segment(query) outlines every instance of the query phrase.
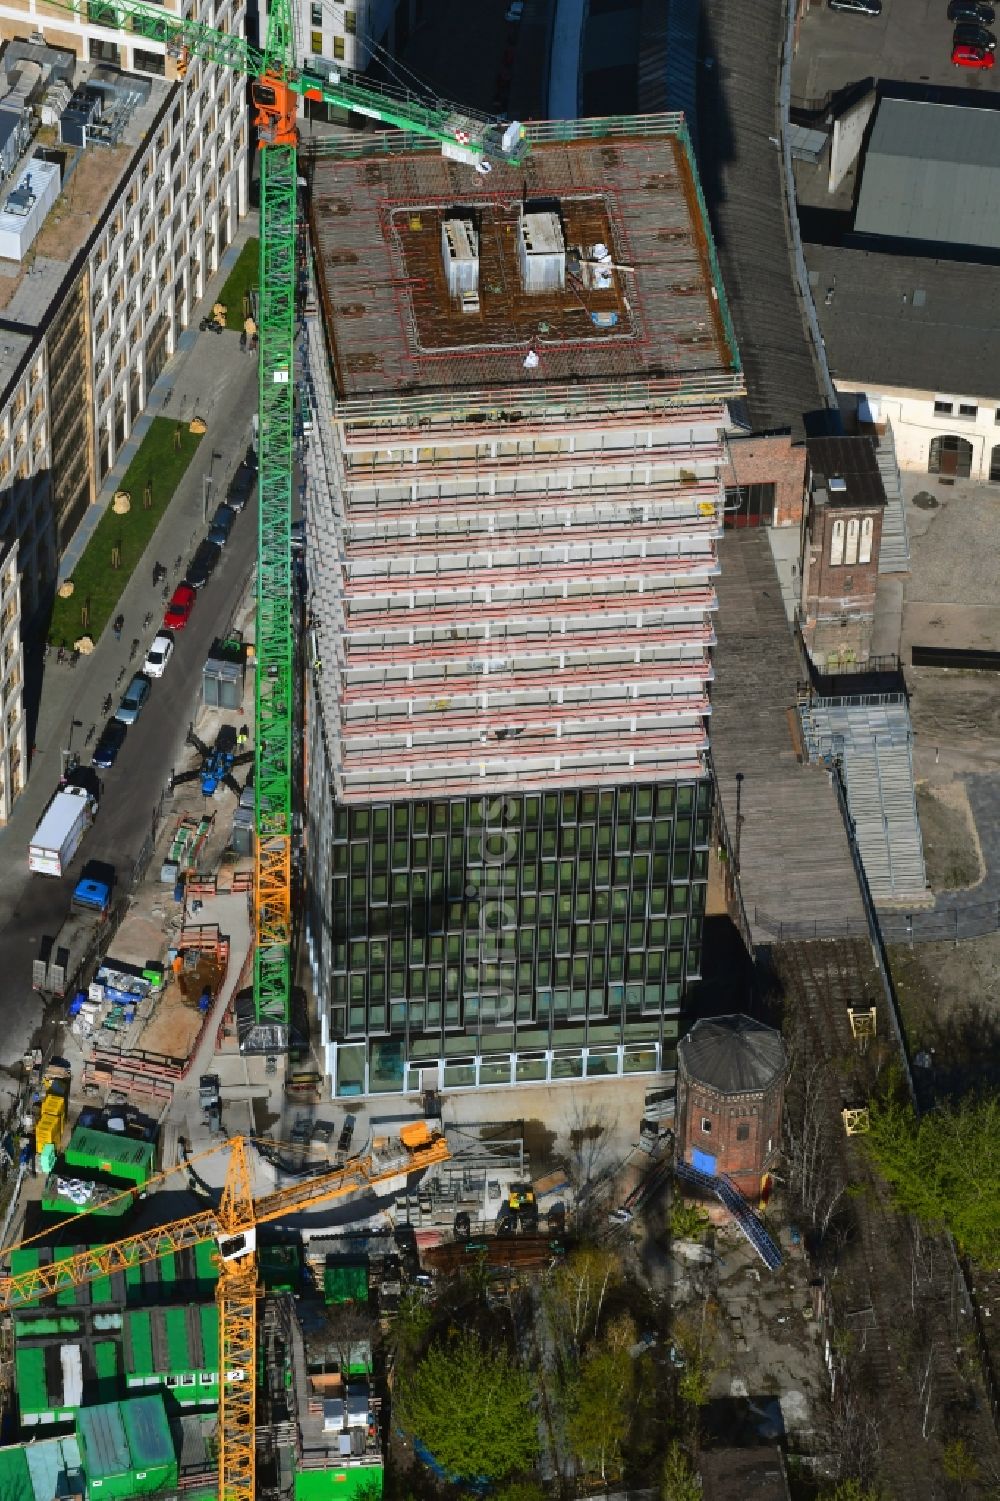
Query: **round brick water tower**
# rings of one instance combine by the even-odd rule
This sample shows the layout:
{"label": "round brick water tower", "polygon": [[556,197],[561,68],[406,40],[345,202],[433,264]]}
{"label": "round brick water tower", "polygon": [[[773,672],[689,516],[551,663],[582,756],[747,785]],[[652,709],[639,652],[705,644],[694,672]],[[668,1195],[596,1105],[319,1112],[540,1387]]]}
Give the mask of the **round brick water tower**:
{"label": "round brick water tower", "polygon": [[713,1176],[726,1175],[752,1200],[765,1190],[765,1179],[779,1157],[786,1056],[780,1033],[745,1015],[699,1020],[678,1045],[677,1106],[677,1152],[679,1159]]}

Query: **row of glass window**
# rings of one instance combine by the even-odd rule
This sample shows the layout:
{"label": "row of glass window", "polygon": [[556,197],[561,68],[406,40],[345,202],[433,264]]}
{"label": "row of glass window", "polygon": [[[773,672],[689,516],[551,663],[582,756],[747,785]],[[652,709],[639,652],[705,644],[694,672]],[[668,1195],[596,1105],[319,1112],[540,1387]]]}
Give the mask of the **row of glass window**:
{"label": "row of glass window", "polygon": [[502,1048],[486,1050],[483,1040],[458,1037],[425,1040],[425,1046],[408,1047],[401,1038],[339,1045],[336,1058],[336,1092],[341,1096],[359,1095],[367,1088],[375,1094],[419,1088],[429,1065],[441,1067],[444,1087],[471,1087],[475,1085],[523,1083],[646,1072],[676,1066],[676,1025],[666,1021],[659,1026],[628,1026],[625,1036],[605,1045],[586,1035],[584,1028],[562,1028],[551,1040],[541,1040],[526,1049],[523,1038],[505,1037]]}
{"label": "row of glass window", "polygon": [[528,989],[479,994],[452,989],[442,996],[441,990],[414,991],[386,1001],[383,991],[366,993],[365,976],[353,976],[349,989],[334,988],[330,1028],[334,1037],[384,1031],[414,1033],[429,1028],[453,1027],[496,1028],[500,1023],[526,1025],[555,1025],[569,1017],[589,1018],[592,1023],[607,1020],[614,1028],[630,1017],[655,1014],[680,1004],[683,985],[678,971],[635,966],[627,983],[598,983],[594,973],[575,972],[558,975],[556,983]]}
{"label": "row of glass window", "polygon": [[696,847],[707,850],[710,837],[710,816],[706,814],[694,819],[688,816],[613,825],[570,825],[549,829],[479,831],[475,834],[398,837],[390,841],[381,837],[333,845],[333,873],[340,875],[364,873],[370,867],[373,873],[420,870],[461,875],[463,871],[484,870],[492,874],[514,865],[527,865],[560,857],[607,866],[618,865],[631,854],[668,856],[674,850]]}
{"label": "row of glass window", "polygon": [[459,971],[498,963],[521,975],[533,973],[533,966],[550,960],[553,955],[561,957],[580,956],[580,963],[592,955],[594,962],[624,957],[628,953],[681,955],[687,942],[689,919],[683,915],[669,919],[563,924],[552,927],[512,929],[499,935],[488,931],[425,935],[414,933],[386,939],[356,940],[334,947],[335,971],[358,973],[441,965]]}
{"label": "row of glass window", "polygon": [[634,819],[647,819],[666,814],[708,814],[711,809],[712,793],[709,781],[694,783],[666,783],[650,786],[567,791],[525,795],[498,793],[464,800],[402,803],[372,807],[336,808],[334,820],[335,841],[384,836],[422,835],[488,828],[554,829],[560,825],[630,823]]}
{"label": "row of glass window", "polygon": [[332,934],[342,957],[334,960],[336,968],[346,968],[346,940],[416,937],[422,941],[484,931],[519,930],[532,950],[538,948],[533,933],[563,927],[598,926],[599,941],[574,930],[579,946],[590,949],[618,942],[600,926],[626,920],[633,922],[702,914],[706,899],[707,854],[703,863],[697,854],[688,867],[697,879],[633,888],[563,891],[523,889],[519,897],[514,890],[491,893],[484,903],[475,894],[446,901],[444,893],[429,893],[426,882],[416,873],[393,896],[392,904],[366,900],[366,887],[348,889],[346,881],[333,881],[331,920]]}

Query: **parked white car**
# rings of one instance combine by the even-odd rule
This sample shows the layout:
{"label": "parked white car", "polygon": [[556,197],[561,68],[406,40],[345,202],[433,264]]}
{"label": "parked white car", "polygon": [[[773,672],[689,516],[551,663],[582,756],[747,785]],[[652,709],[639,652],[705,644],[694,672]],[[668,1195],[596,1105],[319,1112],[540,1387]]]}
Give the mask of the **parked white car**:
{"label": "parked white car", "polygon": [[157,634],[147,652],[143,666],[143,672],[152,678],[161,678],[174,651],[174,640],[169,634],[162,632]]}

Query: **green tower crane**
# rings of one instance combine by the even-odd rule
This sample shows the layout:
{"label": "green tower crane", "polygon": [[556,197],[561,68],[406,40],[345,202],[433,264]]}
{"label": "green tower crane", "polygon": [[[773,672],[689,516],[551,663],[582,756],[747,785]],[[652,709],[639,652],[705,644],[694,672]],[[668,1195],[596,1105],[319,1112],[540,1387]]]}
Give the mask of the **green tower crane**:
{"label": "green tower crane", "polygon": [[193,56],[250,77],[260,151],[259,374],[259,479],[255,702],[256,706],[254,786],[256,832],[254,990],[256,1020],[287,1031],[291,994],[292,886],[292,743],[294,715],[291,513],[294,460],[294,341],[296,321],[297,159],[297,99],[328,103],[440,143],[444,155],[488,173],[492,158],[517,164],[531,146],[524,127],[356,78],[331,63],[302,70],[296,65],[291,0],[271,0],[264,49],[143,0],[54,0],[92,24],[164,42],[182,74]]}

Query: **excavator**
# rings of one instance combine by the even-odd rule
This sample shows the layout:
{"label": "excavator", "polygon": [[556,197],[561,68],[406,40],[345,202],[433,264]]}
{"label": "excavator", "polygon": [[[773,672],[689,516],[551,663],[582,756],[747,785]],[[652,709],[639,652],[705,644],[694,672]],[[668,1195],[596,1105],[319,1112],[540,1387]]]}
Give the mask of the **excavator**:
{"label": "excavator", "polygon": [[[219,1501],[253,1501],[255,1494],[256,1368],[256,1316],[259,1287],[256,1239],[258,1227],[330,1203],[347,1195],[405,1183],[410,1176],[450,1159],[445,1137],[420,1121],[403,1127],[398,1138],[330,1172],[321,1172],[256,1198],[253,1194],[252,1150],[281,1154],[283,1143],[235,1136],[150,1180],[149,1189],[224,1148],[230,1156],[219,1203],[182,1219],[16,1274],[0,1274],[0,1307],[8,1309],[169,1255],[202,1242],[215,1243],[219,1266],[217,1292],[220,1346]],[[78,1236],[83,1214],[43,1233],[46,1240],[64,1228]],[[7,1249],[4,1254],[38,1245],[39,1236]]]}

